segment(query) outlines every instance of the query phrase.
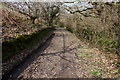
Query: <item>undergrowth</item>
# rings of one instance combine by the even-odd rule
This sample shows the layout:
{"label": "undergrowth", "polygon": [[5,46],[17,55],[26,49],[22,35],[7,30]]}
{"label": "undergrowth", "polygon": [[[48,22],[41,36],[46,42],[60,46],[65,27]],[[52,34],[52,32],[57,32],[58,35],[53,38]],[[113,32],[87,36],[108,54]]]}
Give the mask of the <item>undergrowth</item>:
{"label": "undergrowth", "polygon": [[41,40],[46,36],[50,33],[49,32],[54,30],[54,28],[47,28],[43,29],[31,34],[32,35],[24,35],[18,36],[20,37],[6,39],[2,44],[2,61],[4,62],[5,61],[16,54],[21,52],[23,50],[32,46],[37,43],[37,42]]}

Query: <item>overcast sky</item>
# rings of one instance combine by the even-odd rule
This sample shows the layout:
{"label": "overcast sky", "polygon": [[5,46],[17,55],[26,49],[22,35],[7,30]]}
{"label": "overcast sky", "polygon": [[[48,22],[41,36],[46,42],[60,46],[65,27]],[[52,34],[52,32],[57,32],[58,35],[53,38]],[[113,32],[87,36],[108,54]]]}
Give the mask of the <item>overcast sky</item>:
{"label": "overcast sky", "polygon": [[112,2],[112,1],[116,2],[120,1],[120,0],[0,0],[0,1],[5,2],[23,2],[27,1],[40,2],[51,2],[49,1],[58,2],[67,2],[80,1],[94,1],[95,3],[95,1],[99,2],[103,2],[107,1],[108,2]]}

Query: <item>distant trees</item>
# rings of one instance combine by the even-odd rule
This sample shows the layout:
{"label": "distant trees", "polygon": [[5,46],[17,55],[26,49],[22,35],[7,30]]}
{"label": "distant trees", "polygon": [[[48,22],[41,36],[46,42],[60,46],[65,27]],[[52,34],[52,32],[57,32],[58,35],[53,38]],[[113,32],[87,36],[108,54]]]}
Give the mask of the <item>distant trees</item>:
{"label": "distant trees", "polygon": [[35,20],[40,18],[41,16],[41,19],[45,20],[48,24],[48,25],[52,26],[53,22],[59,15],[60,9],[60,5],[62,4],[58,3],[53,2],[55,3],[51,2],[12,2],[10,3],[6,3],[9,7],[10,8],[11,8],[17,11],[22,14],[27,16],[31,18],[29,19],[31,19],[33,24],[35,24]]}
{"label": "distant trees", "polygon": [[43,14],[42,15],[42,20],[43,18],[46,22],[47,20],[48,25],[51,26],[53,25],[53,21],[57,18],[59,17],[60,13],[60,7],[61,3],[43,3],[45,4],[41,4]]}
{"label": "distant trees", "polygon": [[[73,3],[76,3],[71,6],[67,5],[66,6],[67,2],[64,6],[65,10],[66,10],[70,13],[72,14],[79,13],[79,14],[85,16],[86,17],[95,16],[91,14],[94,14],[91,12],[93,8],[93,5],[91,3],[85,2],[84,3],[80,1],[76,1]],[[84,4],[84,5],[83,6],[83,4]]]}
{"label": "distant trees", "polygon": [[7,3],[6,1],[6,5],[10,8],[13,9],[18,12],[29,17],[30,17],[31,21],[32,19],[33,25],[36,18],[37,19],[38,18],[40,13],[38,13],[39,11],[38,6],[37,8],[38,4],[37,3],[25,2],[9,2]]}

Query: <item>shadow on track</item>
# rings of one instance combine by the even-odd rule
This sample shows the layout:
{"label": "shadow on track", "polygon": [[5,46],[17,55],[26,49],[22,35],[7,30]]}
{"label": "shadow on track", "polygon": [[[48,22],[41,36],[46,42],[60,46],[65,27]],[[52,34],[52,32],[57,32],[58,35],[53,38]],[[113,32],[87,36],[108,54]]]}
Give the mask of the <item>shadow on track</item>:
{"label": "shadow on track", "polygon": [[51,36],[43,43],[35,50],[26,57],[25,60],[24,60],[18,65],[16,67],[10,71],[11,72],[7,74],[3,76],[2,75],[2,80],[12,80],[10,79],[15,80],[16,80],[19,75],[31,64],[32,64],[32,63],[35,59],[41,55],[40,53],[41,53],[50,45],[52,40],[54,36],[54,34],[51,35],[53,36]]}

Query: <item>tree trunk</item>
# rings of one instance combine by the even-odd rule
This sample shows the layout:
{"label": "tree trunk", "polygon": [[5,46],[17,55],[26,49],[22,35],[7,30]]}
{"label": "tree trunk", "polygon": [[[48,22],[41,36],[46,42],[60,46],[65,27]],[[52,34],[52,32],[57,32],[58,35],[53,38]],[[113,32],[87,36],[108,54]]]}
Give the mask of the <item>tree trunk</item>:
{"label": "tree trunk", "polygon": [[35,19],[32,19],[32,24],[35,24]]}
{"label": "tree trunk", "polygon": [[35,19],[38,17],[31,17],[32,23],[35,24]]}
{"label": "tree trunk", "polygon": [[53,20],[49,20],[48,22],[50,27],[51,26],[52,28],[53,24]]}

